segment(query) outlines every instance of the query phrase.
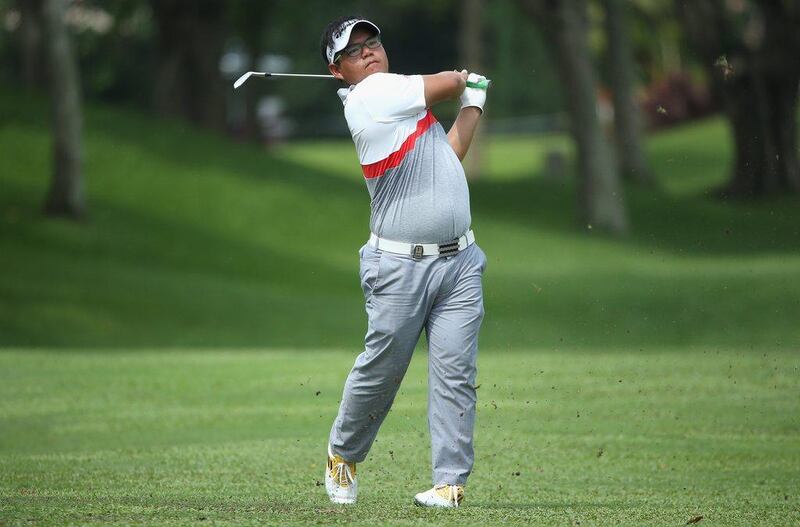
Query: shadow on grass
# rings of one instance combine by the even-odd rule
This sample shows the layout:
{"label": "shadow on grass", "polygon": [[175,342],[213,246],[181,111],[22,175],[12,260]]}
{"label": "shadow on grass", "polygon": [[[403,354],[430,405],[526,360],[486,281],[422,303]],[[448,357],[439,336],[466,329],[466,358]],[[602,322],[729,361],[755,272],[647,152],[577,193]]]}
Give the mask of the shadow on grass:
{"label": "shadow on grass", "polygon": [[[358,346],[363,330],[363,308],[357,273],[358,259],[354,247],[346,251],[352,262],[351,271],[331,264],[324,258],[302,257],[261,244],[225,237],[200,225],[151,215],[100,199],[93,200],[91,221],[81,224],[47,220],[32,213],[11,225],[2,224],[0,230],[4,260],[0,265],[5,277],[0,284],[0,345],[12,347],[32,347],[185,346],[190,347],[265,346],[314,347],[322,346]],[[14,199],[13,187],[5,197]]]}
{"label": "shadow on grass", "polygon": [[[761,252],[800,253],[800,200],[788,197],[748,202],[726,201],[706,195],[674,197],[659,189],[646,189],[629,184],[626,189],[626,205],[629,210],[631,233],[616,242],[692,254],[742,255]],[[235,176],[286,184],[299,189],[312,201],[336,196],[352,203],[354,207],[362,207],[369,199],[361,181],[351,181],[278,158],[261,149],[246,145],[233,145],[218,134],[199,131],[182,122],[158,120],[159,134],[153,134],[153,117],[144,113],[94,106],[87,111],[87,135],[111,136],[136,145],[151,154],[190,170],[214,167]],[[559,184],[537,177],[521,177],[500,181],[476,181],[470,183],[474,218],[484,215],[511,223],[573,236],[586,232],[586,226],[578,224],[577,193],[574,182]],[[45,109],[37,97],[26,97],[8,110],[6,125],[14,123],[24,126],[46,127],[48,123]],[[673,165],[686,166],[688,171],[698,171],[716,160],[707,151],[689,153]],[[326,222],[328,217],[307,217],[307,223]],[[661,152],[653,157],[656,161],[668,154]],[[688,156],[700,156],[704,159],[695,159]]]}
{"label": "shadow on grass", "polygon": [[[708,196],[677,198],[657,189],[649,189],[628,185],[626,189],[626,203],[629,213],[631,232],[626,236],[614,240],[618,243],[665,250],[677,253],[701,255],[744,255],[760,253],[775,253],[800,254],[800,209],[798,200],[789,197],[753,202],[725,201]],[[501,182],[479,181],[470,183],[473,205],[473,216],[499,219],[515,225],[523,225],[535,230],[547,230],[567,236],[576,236],[588,229],[577,221],[577,191],[574,183],[558,184],[538,177]]]}
{"label": "shadow on grass", "polygon": [[[0,344],[10,346],[221,346],[359,347],[364,328],[363,301],[359,292],[355,251],[366,236],[368,195],[361,181],[352,181],[274,157],[268,152],[246,145],[233,145],[214,134],[197,131],[179,123],[158,121],[158,134],[150,116],[101,108],[88,111],[87,132],[90,142],[105,136],[135,148],[181,169],[164,189],[177,195],[208,167],[223,176],[200,190],[211,204],[227,178],[257,185],[230,186],[232,194],[263,191],[266,197],[277,187],[287,187],[286,201],[267,211],[251,200],[246,218],[255,230],[276,225],[293,236],[270,238],[227,237],[211,227],[215,216],[183,220],[162,204],[154,214],[120,199],[120,192],[92,197],[90,222],[80,225],[45,221],[37,216],[40,189],[19,177],[3,183],[0,210],[24,203],[28,208],[14,223],[0,222],[0,247],[8,255],[0,284]],[[766,287],[766,276],[740,284],[724,277],[695,276],[654,280],[653,276],[594,276],[589,262],[559,282],[542,283],[545,293],[534,297],[531,275],[499,274],[487,278],[488,313],[481,340],[490,347],[596,345],[687,344],[701,337],[708,341],[753,343],[764,336],[786,333],[789,326],[774,316],[767,320],[770,302],[785,310],[796,285]],[[700,196],[677,198],[662,191],[630,188],[626,192],[633,230],[628,237],[607,241],[622,247],[659,249],[680,254],[723,257],[764,253],[797,254],[800,247],[800,210],[792,200],[752,204],[724,203]],[[557,234],[557,245],[567,246],[590,238],[576,220],[576,192],[573,184],[555,184],[539,178],[471,182],[473,218],[490,218],[511,226]],[[24,102],[11,110],[5,126],[32,127],[47,135],[43,109]],[[321,249],[299,258],[295,250],[281,250],[280,239],[295,249],[302,244],[316,244]],[[514,260],[517,248],[494,247],[492,258]],[[110,168],[115,153],[103,153]],[[709,313],[719,317],[707,330]],[[352,270],[343,271],[342,262],[352,261]],[[519,251],[519,257],[530,257],[531,251]],[[622,250],[611,258],[626,259]],[[722,302],[728,311],[711,307]]]}

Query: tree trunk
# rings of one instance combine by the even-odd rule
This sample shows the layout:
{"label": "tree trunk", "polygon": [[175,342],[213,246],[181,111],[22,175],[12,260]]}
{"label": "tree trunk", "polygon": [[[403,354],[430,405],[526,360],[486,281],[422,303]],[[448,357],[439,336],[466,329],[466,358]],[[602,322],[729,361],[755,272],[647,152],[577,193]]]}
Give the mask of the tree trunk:
{"label": "tree trunk", "polygon": [[[482,31],[483,11],[483,0],[464,0],[461,10],[460,51],[462,66],[469,71],[484,74],[481,53],[483,45]],[[470,148],[464,161],[466,177],[473,180],[479,178],[482,170],[483,139],[482,126],[479,125],[475,130]]]}
{"label": "tree trunk", "polygon": [[634,88],[635,84],[635,68],[630,41],[626,4],[621,0],[603,0],[606,17],[606,31],[609,45],[610,73],[613,94],[615,138],[621,175],[629,180],[645,184],[653,184],[653,176],[646,162],[641,140],[642,136],[641,118],[635,102]]}
{"label": "tree trunk", "polygon": [[687,34],[707,69],[714,91],[721,96],[731,128],[735,146],[735,158],[730,179],[720,192],[723,196],[746,197],[782,193],[797,193],[800,189],[800,165],[797,152],[797,125],[796,120],[800,82],[800,30],[800,7],[797,3],[774,0],[753,1],[743,5],[742,10],[734,11],[722,0],[700,0],[685,3],[675,0]]}
{"label": "tree trunk", "polygon": [[49,215],[77,218],[84,216],[86,208],[82,173],[81,132],[82,124],[79,77],[72,45],[64,21],[68,0],[45,0],[43,7],[44,33],[49,69],[49,81],[53,110],[54,165],[51,183],[45,204],[45,212]]}
{"label": "tree trunk", "polygon": [[200,125],[221,130],[225,129],[223,87],[219,72],[219,63],[222,51],[222,28],[224,4],[215,0],[150,0],[158,32],[158,51],[159,62],[156,73],[154,99],[156,111],[164,115],[178,116]]}
{"label": "tree trunk", "polygon": [[18,0],[17,4],[20,11],[20,44],[23,81],[27,88],[42,87],[44,75],[42,64],[42,53],[41,49],[42,35],[41,19],[42,15],[42,0]]}
{"label": "tree trunk", "polygon": [[579,203],[582,222],[590,228],[598,228],[616,234],[627,232],[627,218],[621,186],[612,151],[605,138],[597,114],[596,81],[587,40],[588,29],[586,0],[544,0],[536,2],[528,2],[527,6],[542,24],[545,32],[555,49],[557,67],[566,92],[571,132],[577,148],[579,171]]}
{"label": "tree trunk", "polygon": [[800,168],[798,164],[796,123],[798,78],[794,77],[786,80],[770,78],[755,73],[744,78],[738,79],[724,86],[724,101],[726,113],[730,121],[736,149],[736,158],[730,182],[721,190],[724,195],[737,196],[751,196],[789,192],[796,193],[800,188]]}

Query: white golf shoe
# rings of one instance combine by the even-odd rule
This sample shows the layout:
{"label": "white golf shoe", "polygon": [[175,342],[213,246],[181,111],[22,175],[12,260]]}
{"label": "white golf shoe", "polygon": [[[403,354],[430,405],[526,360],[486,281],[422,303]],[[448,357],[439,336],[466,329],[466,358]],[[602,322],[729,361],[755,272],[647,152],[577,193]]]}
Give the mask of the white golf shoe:
{"label": "white golf shoe", "polygon": [[326,490],[331,502],[339,504],[354,504],[357,498],[358,484],[356,478],[356,463],[351,463],[344,460],[341,456],[332,454],[329,444],[327,465],[325,473],[325,482]]}
{"label": "white golf shoe", "polygon": [[415,495],[414,501],[416,505],[430,507],[458,508],[464,496],[464,491],[463,486],[457,485],[440,484],[427,491]]}

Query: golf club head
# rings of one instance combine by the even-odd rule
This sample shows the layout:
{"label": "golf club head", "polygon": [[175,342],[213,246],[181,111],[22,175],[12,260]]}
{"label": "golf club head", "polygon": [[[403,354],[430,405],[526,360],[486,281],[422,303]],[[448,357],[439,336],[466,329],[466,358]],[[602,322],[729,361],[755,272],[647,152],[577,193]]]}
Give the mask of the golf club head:
{"label": "golf club head", "polygon": [[234,89],[237,89],[243,84],[252,76],[262,76],[265,74],[258,72],[248,71],[237,79],[234,84]]}

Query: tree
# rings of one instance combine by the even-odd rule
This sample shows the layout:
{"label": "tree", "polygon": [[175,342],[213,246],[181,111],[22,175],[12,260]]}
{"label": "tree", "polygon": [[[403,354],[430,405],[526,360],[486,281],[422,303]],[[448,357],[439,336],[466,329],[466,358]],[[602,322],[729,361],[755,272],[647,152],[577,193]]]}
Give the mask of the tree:
{"label": "tree", "polygon": [[587,41],[587,9],[586,0],[524,0],[522,4],[540,23],[557,57],[556,63],[566,94],[571,133],[577,146],[579,175],[579,199],[581,218],[585,224],[616,234],[624,233],[627,229],[627,218],[621,186],[612,151],[602,131],[597,114],[596,80]]}
{"label": "tree", "polygon": [[636,182],[648,184],[653,183],[653,177],[645,159],[641,140],[642,134],[641,118],[635,102],[634,89],[636,75],[629,33],[628,16],[626,2],[619,0],[603,0],[606,19],[606,31],[608,39],[609,68],[614,108],[614,123],[617,152],[617,156],[622,177]]}
{"label": "tree", "polygon": [[53,175],[45,204],[45,212],[50,215],[79,218],[85,214],[86,205],[82,173],[82,148],[81,133],[82,123],[79,76],[73,48],[64,22],[68,0],[45,0],[43,7],[43,33],[48,65],[50,90],[53,110],[53,132],[54,160]]}
{"label": "tree", "polygon": [[150,4],[157,27],[157,52],[158,60],[154,97],[156,110],[161,114],[183,117],[194,123],[213,128],[224,129],[224,102],[222,82],[219,72],[219,64],[222,52],[223,24],[225,20],[225,4],[217,0],[151,0]]}
{"label": "tree", "polygon": [[742,0],[736,3],[719,0],[676,1],[678,12],[691,42],[711,78],[712,89],[721,96],[725,113],[732,129],[735,146],[735,161],[730,179],[721,192],[725,195],[749,197],[784,192],[796,193],[800,188],[800,169],[797,152],[797,126],[796,122],[800,76],[800,3],[795,0]]}
{"label": "tree", "polygon": [[42,55],[41,50],[42,16],[42,0],[18,0],[17,4],[20,12],[20,25],[19,29],[22,71],[22,79],[26,86],[30,88],[42,86],[42,81],[44,76],[41,61]]}
{"label": "tree", "polygon": [[[238,29],[246,53],[251,60],[250,69],[257,70],[257,60],[263,51],[263,40],[265,29],[272,21],[271,12],[274,6],[269,2],[251,2],[247,0],[240,0],[231,4],[234,24]],[[262,139],[257,118],[257,97],[259,93],[252,85],[243,92],[245,110],[243,136],[250,140],[258,143]]]}

